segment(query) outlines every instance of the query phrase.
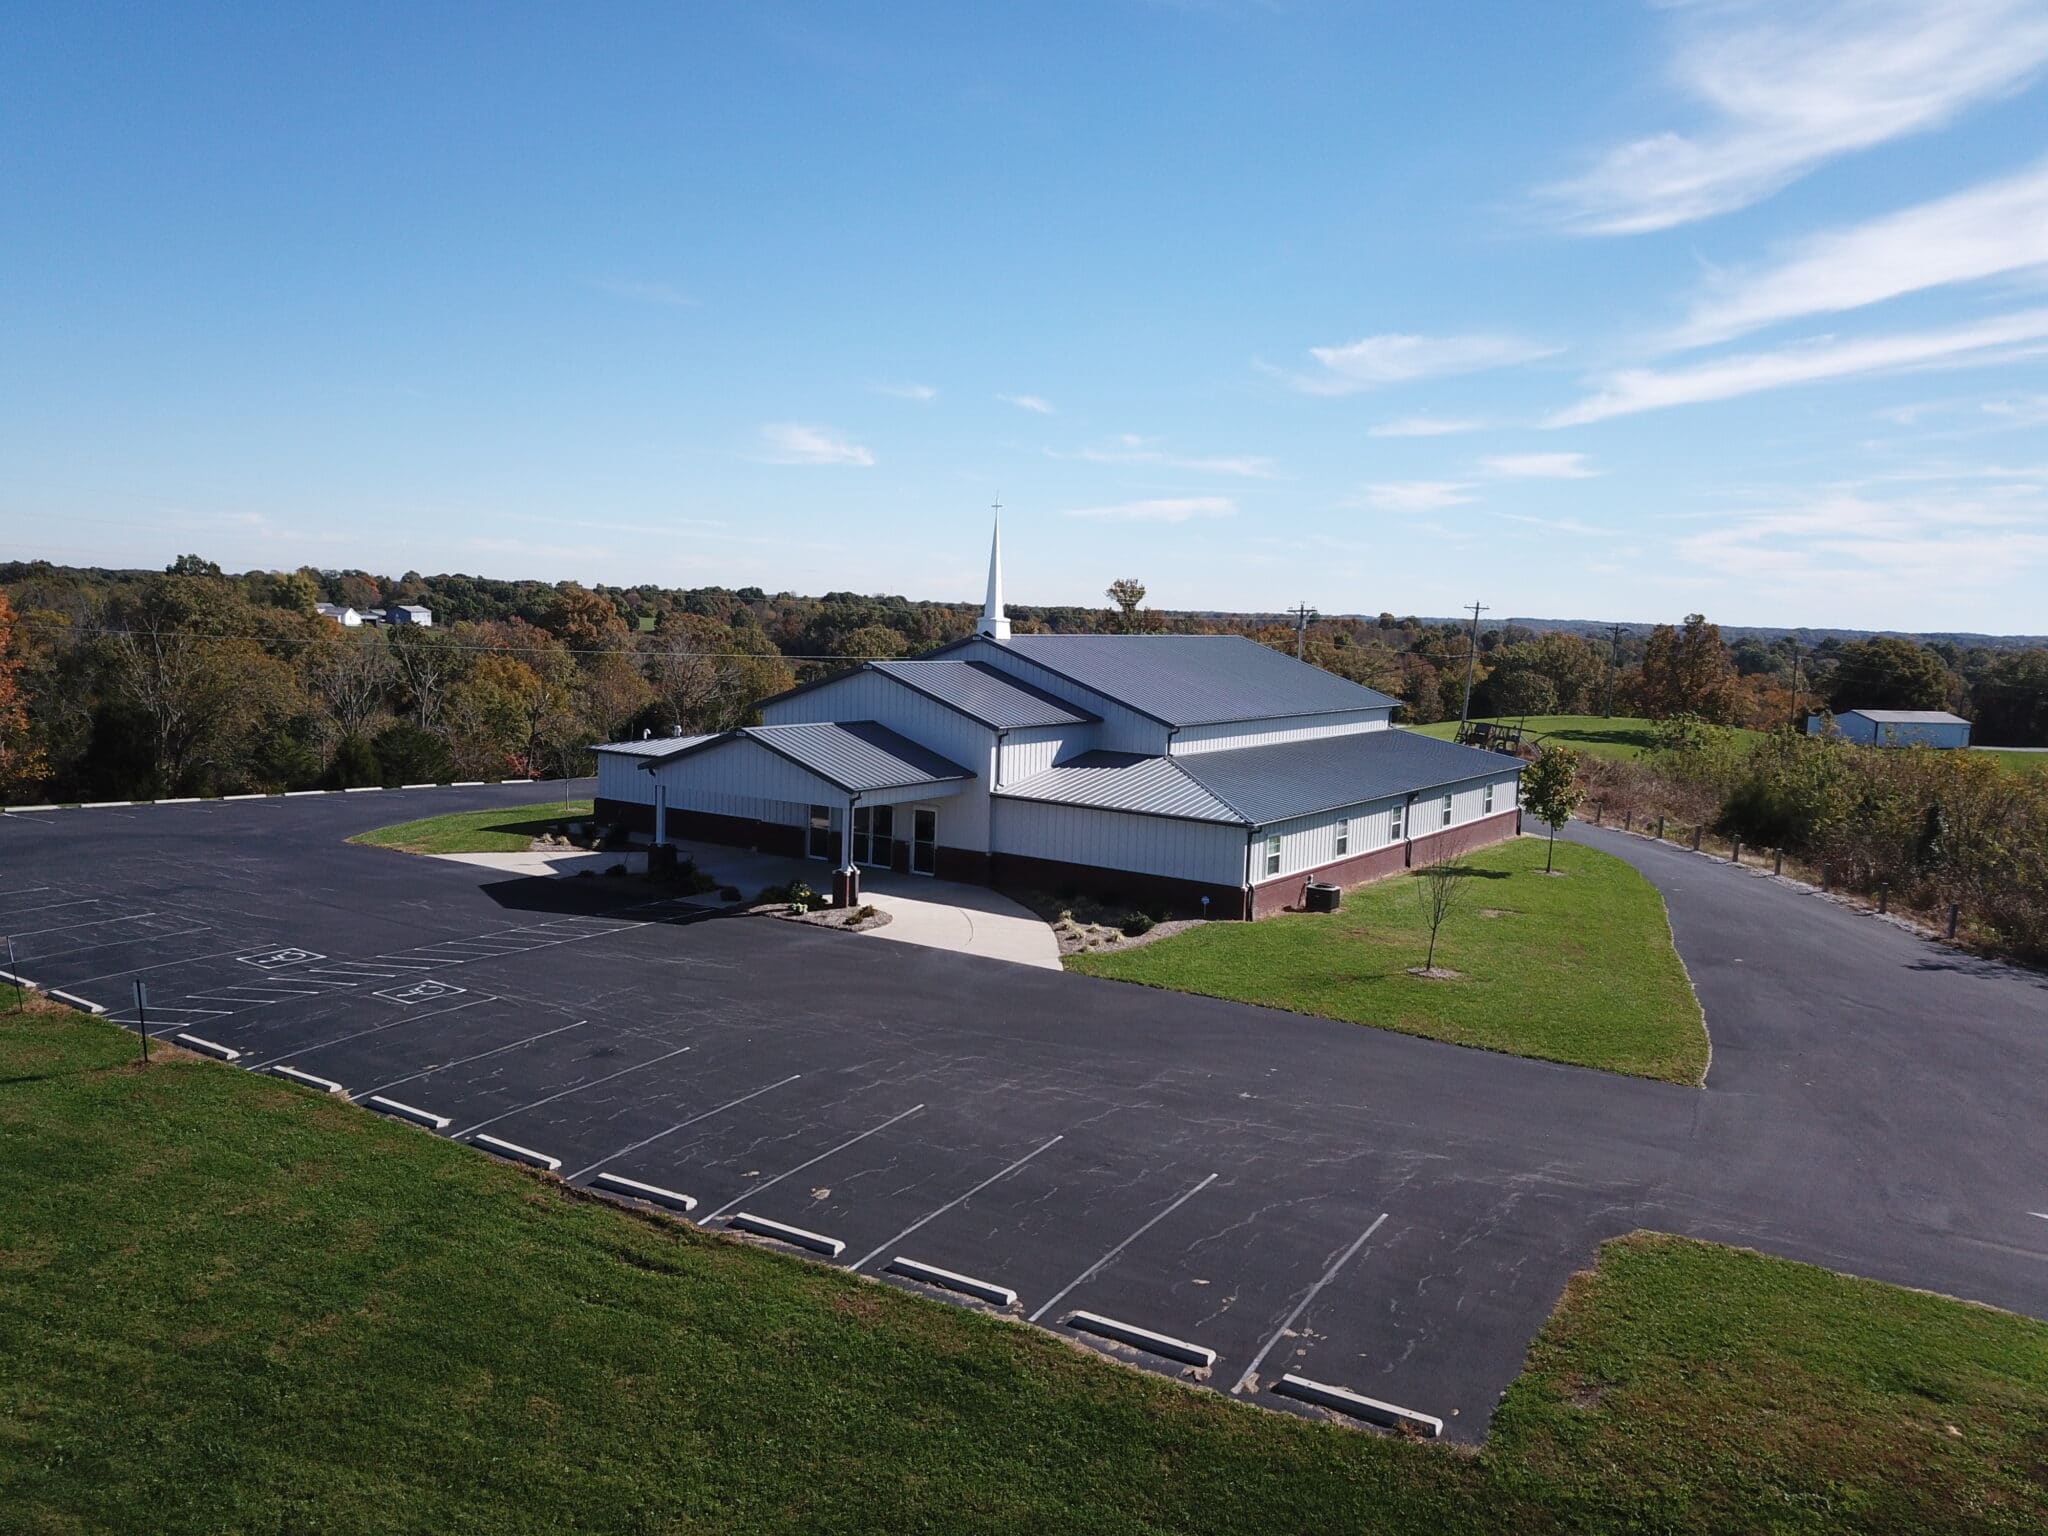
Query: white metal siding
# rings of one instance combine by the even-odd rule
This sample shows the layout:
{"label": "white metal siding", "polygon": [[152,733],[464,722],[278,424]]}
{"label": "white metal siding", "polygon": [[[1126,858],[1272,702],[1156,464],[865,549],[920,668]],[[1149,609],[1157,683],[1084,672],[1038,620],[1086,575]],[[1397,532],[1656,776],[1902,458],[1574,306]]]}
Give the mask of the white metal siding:
{"label": "white metal siding", "polygon": [[1095,744],[1093,725],[1082,724],[1013,730],[1003,738],[999,786],[1010,786],[1052,767],[1055,763],[1092,749]]}
{"label": "white metal siding", "polygon": [[1390,707],[1325,715],[1280,717],[1267,721],[1235,722],[1186,727],[1173,738],[1172,750],[1175,755],[1190,755],[1205,752],[1275,744],[1388,729]]}
{"label": "white metal siding", "polygon": [[596,797],[632,803],[652,804],[654,800],[653,776],[641,770],[647,759],[636,755],[600,752],[595,754],[597,762]]}
{"label": "white metal siding", "polygon": [[[1407,801],[1403,794],[1307,817],[1293,818],[1259,830],[1255,852],[1254,880],[1278,877],[1265,875],[1262,857],[1265,838],[1276,832],[1282,836],[1281,876],[1296,874],[1386,847],[1390,843],[1393,808]],[[1453,801],[1453,827],[1515,809],[1516,778],[1510,774],[1490,779],[1476,779],[1449,786]],[[1444,788],[1420,795],[1411,806],[1406,840],[1418,840],[1445,829],[1440,815]],[[1349,818],[1350,847],[1343,856],[1335,852],[1336,822]],[[1486,783],[1494,784],[1495,802],[1491,813],[1483,809]]]}
{"label": "white metal siding", "polygon": [[942,845],[980,852],[989,850],[988,789],[994,766],[995,731],[881,673],[861,671],[796,697],[774,703],[763,710],[764,725],[833,721],[873,720],[969,769],[976,777],[945,798],[940,814],[939,835]]}
{"label": "white metal siding", "polygon": [[1233,886],[1242,885],[1245,841],[1241,828],[1091,809],[998,799],[994,803],[993,827],[996,851],[1043,859]]}

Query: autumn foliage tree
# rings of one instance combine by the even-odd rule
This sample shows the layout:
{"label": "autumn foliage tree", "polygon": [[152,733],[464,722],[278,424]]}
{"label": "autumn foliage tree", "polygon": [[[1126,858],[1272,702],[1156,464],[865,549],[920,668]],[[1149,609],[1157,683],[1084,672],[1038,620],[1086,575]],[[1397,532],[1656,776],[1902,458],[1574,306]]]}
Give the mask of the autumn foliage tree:
{"label": "autumn foliage tree", "polygon": [[1679,714],[1691,713],[1714,724],[1730,723],[1736,707],[1735,672],[1719,628],[1698,614],[1691,614],[1680,628],[1659,624],[1648,637],[1637,686],[1641,709],[1649,718],[1660,720]]}
{"label": "autumn foliage tree", "polygon": [[33,738],[19,679],[23,664],[23,644],[13,609],[4,592],[0,592],[0,797],[11,798],[41,781],[45,768],[43,754]]}

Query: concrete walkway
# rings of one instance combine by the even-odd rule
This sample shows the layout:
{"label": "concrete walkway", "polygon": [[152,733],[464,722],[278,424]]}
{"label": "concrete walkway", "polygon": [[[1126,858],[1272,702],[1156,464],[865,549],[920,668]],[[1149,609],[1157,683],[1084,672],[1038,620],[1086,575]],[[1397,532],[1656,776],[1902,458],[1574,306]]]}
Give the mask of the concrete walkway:
{"label": "concrete walkway", "polygon": [[[1018,903],[986,887],[863,868],[863,899],[889,914],[891,921],[866,936],[1045,968],[1060,969],[1058,945],[1049,925]],[[760,889],[800,880],[829,895],[832,871],[828,864],[721,845],[676,840],[679,857],[693,859],[699,869],[723,885],[737,886],[749,901]],[[634,874],[646,868],[644,848],[618,852],[540,852],[447,854],[439,857],[483,868],[529,877],[572,876],[587,868],[599,872],[623,861]]]}

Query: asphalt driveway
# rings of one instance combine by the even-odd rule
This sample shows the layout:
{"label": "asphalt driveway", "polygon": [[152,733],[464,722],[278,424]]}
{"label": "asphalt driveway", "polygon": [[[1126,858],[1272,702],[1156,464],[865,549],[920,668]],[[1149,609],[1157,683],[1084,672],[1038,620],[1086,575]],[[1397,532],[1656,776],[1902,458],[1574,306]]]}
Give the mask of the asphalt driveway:
{"label": "asphalt driveway", "polygon": [[[827,1246],[830,1261],[884,1277],[898,1257],[1015,1292],[1008,1310],[1133,1360],[1279,1407],[1270,1385],[1289,1370],[1441,1417],[1450,1436],[1475,1440],[1568,1277],[1605,1237],[1644,1225],[1714,1237],[2048,1315],[2048,1196],[2041,1135],[2048,1094],[2048,991],[2041,978],[1977,964],[1749,873],[1586,828],[1664,888],[1717,1051],[1705,1092],[1474,1051],[1369,1029],[758,919],[713,918],[601,882],[527,880],[342,843],[349,832],[436,811],[550,799],[545,785],[48,813],[0,817],[0,926],[15,930],[21,971],[132,1017],[132,982],[148,984],[152,1032],[195,1035],[262,1071],[289,1069],[488,1149],[549,1158],[580,1185],[623,1178],[694,1201],[691,1220]],[[1088,1313],[1193,1346],[1202,1366],[1100,1337]]]}

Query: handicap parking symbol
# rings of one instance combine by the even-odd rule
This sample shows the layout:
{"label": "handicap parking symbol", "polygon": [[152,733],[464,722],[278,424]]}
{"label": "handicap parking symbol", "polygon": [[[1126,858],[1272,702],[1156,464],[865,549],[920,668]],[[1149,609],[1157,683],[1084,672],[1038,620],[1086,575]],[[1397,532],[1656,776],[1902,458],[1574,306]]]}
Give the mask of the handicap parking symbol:
{"label": "handicap parking symbol", "polygon": [[462,994],[466,989],[431,980],[425,980],[403,987],[379,991],[373,995],[407,1006],[456,995]]}
{"label": "handicap parking symbol", "polygon": [[287,947],[261,953],[239,957],[240,962],[265,971],[303,964],[325,958],[322,954],[295,947]]}

